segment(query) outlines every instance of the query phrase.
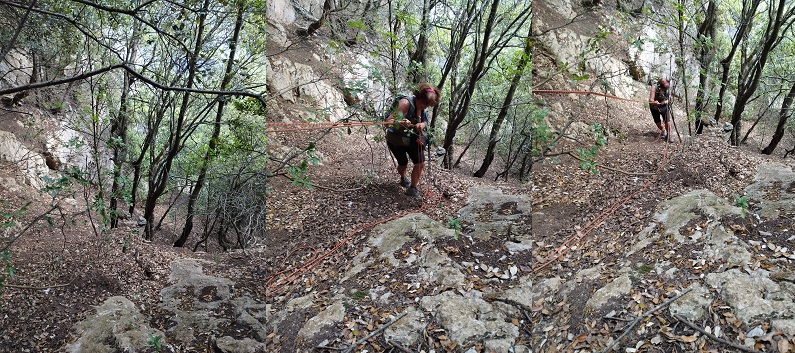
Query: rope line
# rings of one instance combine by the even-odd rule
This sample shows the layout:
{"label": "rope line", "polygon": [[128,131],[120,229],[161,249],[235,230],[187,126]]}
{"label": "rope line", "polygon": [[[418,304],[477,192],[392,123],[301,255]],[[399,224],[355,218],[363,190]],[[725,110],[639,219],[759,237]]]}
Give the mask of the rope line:
{"label": "rope line", "polygon": [[[432,192],[426,182],[424,194],[420,208],[404,211],[396,214],[390,217],[374,221],[358,227],[351,231],[339,242],[331,249],[320,255],[317,249],[307,246],[301,246],[291,251],[285,258],[279,267],[283,269],[272,274],[265,282],[265,298],[281,292],[319,264],[321,262],[336,252],[354,236],[360,232],[373,227],[377,225],[391,221],[412,213],[419,212],[421,213],[428,209],[438,206],[442,200],[442,195]],[[297,252],[304,249],[311,250],[312,254],[308,260],[301,266],[292,268],[285,268],[289,259]],[[429,174],[430,168],[425,168],[425,175]],[[418,146],[421,155],[423,146]]]}
{"label": "rope line", "polygon": [[[555,251],[554,256],[542,264],[532,269],[534,274],[560,259],[574,247],[568,244],[578,243],[595,229],[617,210],[619,206],[623,205],[632,198],[649,188],[656,181],[666,164],[668,164],[668,139],[671,137],[666,137],[662,160],[651,178],[637,190],[621,199],[615,202],[608,208],[587,224],[583,228],[567,238]],[[586,91],[546,90],[536,90],[532,93],[549,94],[567,94],[571,93],[578,94],[590,94],[624,101],[644,103],[649,103],[643,101],[618,97],[596,92]],[[662,136],[662,131],[657,136],[658,142]]]}
{"label": "rope line", "polygon": [[532,93],[537,94],[571,94],[590,95],[594,95],[614,99],[624,101],[642,103],[648,103],[648,101],[632,99],[624,98],[612,95],[592,91],[572,90],[533,90]]}
{"label": "rope line", "polygon": [[303,131],[323,130],[335,128],[342,128],[370,126],[387,126],[391,124],[383,121],[367,121],[363,122],[292,122],[288,123],[282,122],[276,122],[268,123],[264,133],[288,132]]}

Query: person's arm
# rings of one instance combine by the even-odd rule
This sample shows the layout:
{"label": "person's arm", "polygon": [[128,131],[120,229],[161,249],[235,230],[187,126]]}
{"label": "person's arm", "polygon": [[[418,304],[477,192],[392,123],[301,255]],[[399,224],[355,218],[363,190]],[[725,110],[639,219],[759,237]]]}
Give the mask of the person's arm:
{"label": "person's arm", "polygon": [[656,105],[659,103],[655,100],[656,92],[656,85],[652,85],[649,97],[649,104],[652,105]]}
{"label": "person's arm", "polygon": [[410,102],[405,97],[399,101],[397,108],[386,120],[386,121],[391,127],[397,118],[398,123],[405,128],[410,126],[411,124],[409,120],[405,118],[408,113],[410,106]]}
{"label": "person's arm", "polygon": [[426,114],[422,114],[423,116],[422,121],[414,125],[414,128],[417,133],[419,133],[423,131],[427,126],[428,121],[426,116],[424,115]]}

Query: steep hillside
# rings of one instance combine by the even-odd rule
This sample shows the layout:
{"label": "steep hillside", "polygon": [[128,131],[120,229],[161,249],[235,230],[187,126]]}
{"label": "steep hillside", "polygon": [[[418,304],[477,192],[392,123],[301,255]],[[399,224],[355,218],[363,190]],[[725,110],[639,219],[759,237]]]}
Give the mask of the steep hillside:
{"label": "steep hillside", "polygon": [[[600,50],[582,66],[576,66],[581,50],[593,41],[598,23],[628,33],[639,29],[621,27],[615,2],[587,9],[578,4],[549,1],[534,5],[534,24],[543,35],[537,42],[533,68],[538,90],[598,91],[627,100],[575,93],[538,94],[539,104],[549,110],[548,122],[563,138],[534,166],[532,186],[470,178],[466,168],[450,171],[440,169],[435,159],[426,176],[423,202],[403,196],[385,147],[366,138],[377,132],[332,133],[320,140],[320,133],[282,133],[273,138],[298,144],[315,141],[323,164],[309,171],[314,189],[299,188],[286,177],[274,178],[269,199],[270,266],[266,268],[270,346],[275,352],[313,351],[578,352],[607,351],[609,346],[626,352],[715,351],[755,350],[788,351],[793,344],[793,260],[791,185],[794,181],[791,161],[728,147],[724,129],[710,126],[703,135],[691,138],[681,109],[673,110],[678,129],[672,144],[661,141],[645,104],[649,79],[668,72],[669,57],[633,50],[619,32],[599,40]],[[574,149],[593,147],[592,123],[603,125],[607,144],[598,148],[594,174]],[[643,2],[622,4],[629,10]],[[323,43],[323,33],[310,40]]]}

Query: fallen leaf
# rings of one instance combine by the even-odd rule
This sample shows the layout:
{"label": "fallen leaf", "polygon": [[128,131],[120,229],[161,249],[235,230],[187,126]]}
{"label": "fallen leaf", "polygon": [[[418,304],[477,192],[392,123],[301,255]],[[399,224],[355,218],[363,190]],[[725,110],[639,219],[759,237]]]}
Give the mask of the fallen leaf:
{"label": "fallen leaf", "polygon": [[779,353],[788,353],[790,349],[790,345],[787,339],[780,339],[778,342],[778,349]]}
{"label": "fallen leaf", "polygon": [[684,336],[684,335],[680,337],[681,340],[686,343],[691,343],[696,341],[698,337],[697,336],[697,335],[688,336]]}

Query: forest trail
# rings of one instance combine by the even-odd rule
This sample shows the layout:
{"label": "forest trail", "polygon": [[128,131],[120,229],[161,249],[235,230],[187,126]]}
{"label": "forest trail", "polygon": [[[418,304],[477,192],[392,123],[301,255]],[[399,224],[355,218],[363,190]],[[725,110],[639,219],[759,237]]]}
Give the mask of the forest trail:
{"label": "forest trail", "polygon": [[[368,343],[357,342],[356,348],[374,350],[400,346],[411,351],[498,352],[594,351],[604,348],[626,330],[620,347],[650,351],[727,349],[722,340],[758,348],[793,342],[790,315],[794,308],[769,300],[764,292],[795,299],[795,290],[784,279],[792,273],[793,237],[786,237],[791,220],[785,211],[770,219],[755,213],[772,199],[787,199],[791,162],[727,147],[722,130],[714,127],[695,139],[682,134],[682,143],[661,142],[647,111],[632,104],[605,103],[606,108],[589,117],[608,131],[609,144],[599,149],[597,175],[588,171],[568,151],[589,146],[586,139],[563,141],[554,156],[534,167],[532,187],[464,176],[466,166],[454,173],[432,166],[430,174],[451,197],[423,213],[415,212],[356,234],[338,253],[284,290],[270,296],[270,336],[279,351],[332,351],[350,346],[369,331],[376,334]],[[301,244],[328,244],[315,249],[329,249],[339,240],[343,230],[421,208],[418,201],[403,196],[386,153],[349,150],[358,137],[340,136],[340,144],[334,143],[315,177],[338,191],[318,189],[308,193],[289,191],[288,180],[272,194],[277,206],[273,209],[274,231],[283,235],[271,248],[283,254]],[[377,172],[367,185],[351,166],[375,166]],[[724,330],[713,340],[686,325],[696,321],[707,330]],[[753,286],[759,289],[745,296],[732,288]],[[578,98],[566,97],[548,103],[570,104]],[[306,256],[288,261],[287,267],[301,265]],[[284,269],[277,254],[271,271]],[[630,330],[625,324],[637,317],[641,324]],[[748,206],[744,211],[735,197],[743,197]],[[301,218],[301,222],[285,222],[290,214]],[[342,163],[332,158],[338,154],[349,156]],[[293,200],[284,209],[281,199]]]}

